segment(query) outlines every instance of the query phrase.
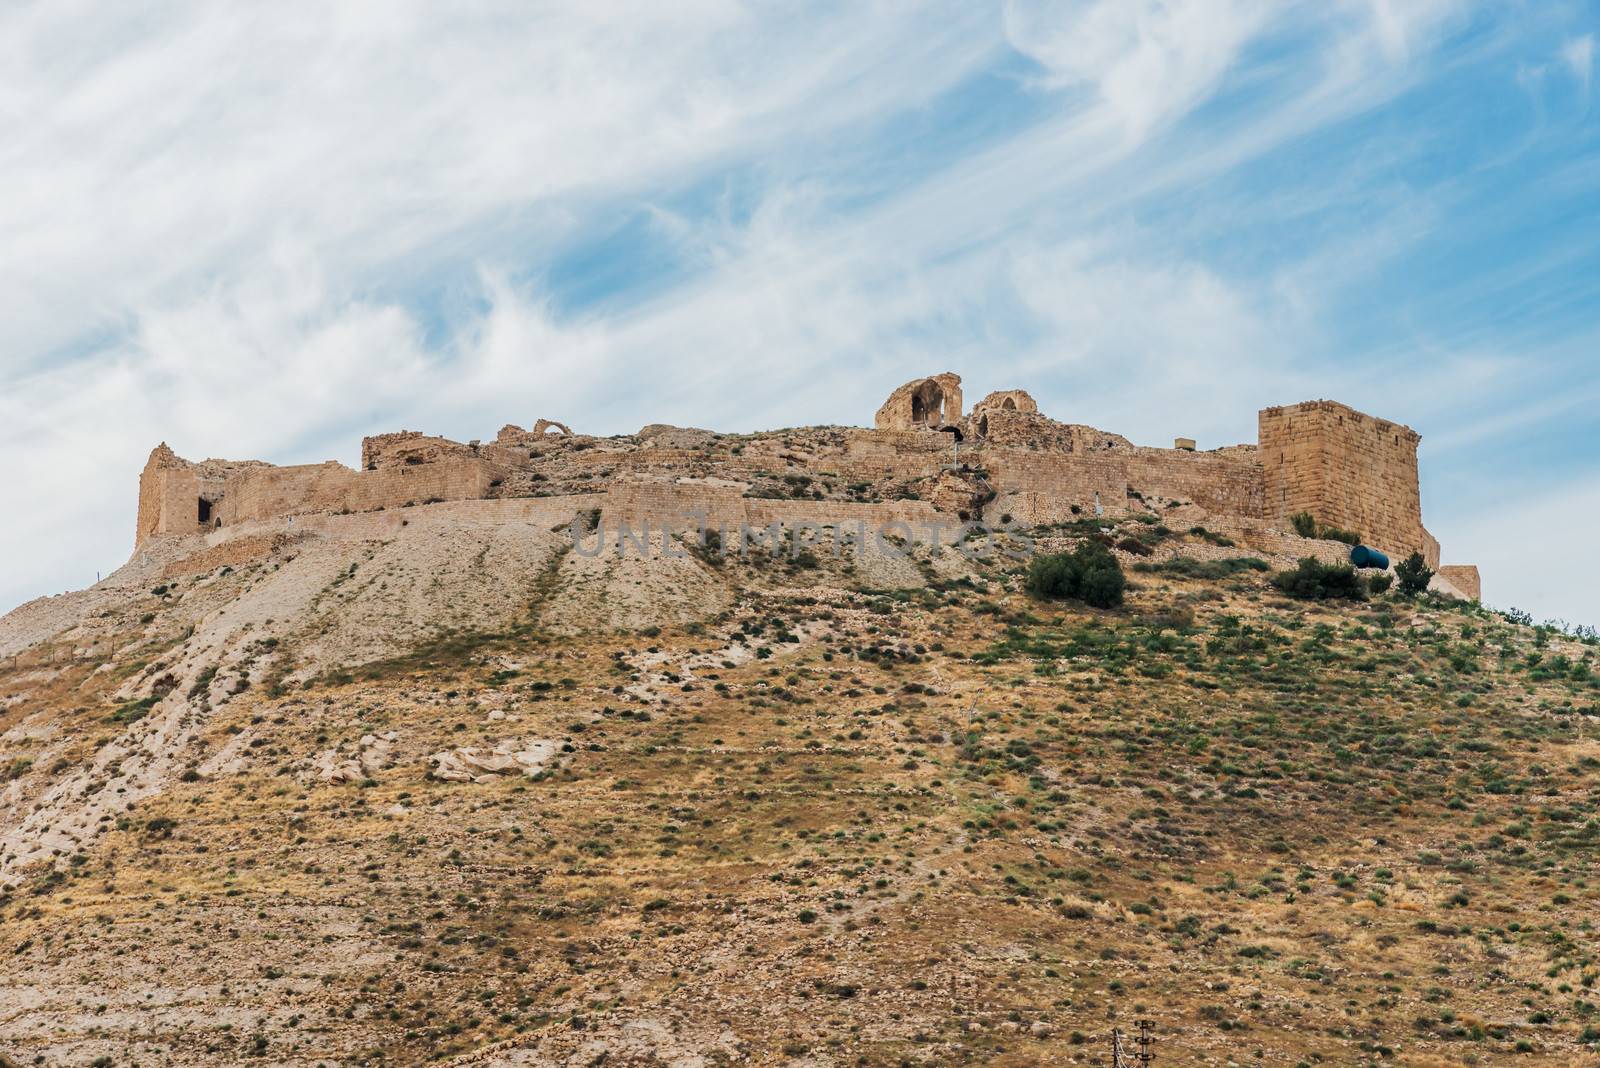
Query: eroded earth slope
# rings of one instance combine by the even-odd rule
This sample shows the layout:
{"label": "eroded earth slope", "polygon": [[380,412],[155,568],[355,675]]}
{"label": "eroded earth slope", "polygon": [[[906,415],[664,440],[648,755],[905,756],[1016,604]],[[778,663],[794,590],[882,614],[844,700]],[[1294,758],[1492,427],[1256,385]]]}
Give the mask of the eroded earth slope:
{"label": "eroded earth slope", "polygon": [[[16,1065],[699,1065],[1107,1064],[1110,1030],[1154,1021],[1159,1064],[1591,1064],[1596,1054],[1595,876],[1600,770],[1593,646],[1462,604],[1387,598],[1338,607],[1283,600],[1248,546],[1129,519],[1114,534],[1134,585],[1121,610],[1037,604],[1021,594],[1017,561],[941,555],[852,562],[806,551],[730,560],[700,549],[662,561],[579,555],[548,522],[476,523],[444,505],[373,525],[282,532],[191,555],[146,552],[94,590],[29,605],[0,622],[0,1051]],[[1060,547],[1111,524],[1086,521],[1038,533]]]}

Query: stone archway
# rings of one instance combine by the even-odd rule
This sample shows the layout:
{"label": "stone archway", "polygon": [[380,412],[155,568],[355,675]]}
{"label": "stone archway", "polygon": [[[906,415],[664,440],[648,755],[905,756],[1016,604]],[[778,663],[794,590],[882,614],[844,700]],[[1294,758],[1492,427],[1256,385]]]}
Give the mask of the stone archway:
{"label": "stone archway", "polygon": [[944,396],[939,384],[932,379],[927,379],[918,385],[912,394],[911,420],[913,424],[929,424],[937,426],[944,422]]}
{"label": "stone archway", "polygon": [[879,409],[875,418],[875,426],[881,430],[914,430],[956,423],[962,416],[961,378],[948,372],[911,381],[897,388]]}

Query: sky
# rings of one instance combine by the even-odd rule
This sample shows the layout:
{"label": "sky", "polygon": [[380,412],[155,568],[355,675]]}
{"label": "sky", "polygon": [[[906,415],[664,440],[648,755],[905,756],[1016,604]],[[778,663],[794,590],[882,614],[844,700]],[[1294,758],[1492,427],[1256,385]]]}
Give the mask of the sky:
{"label": "sky", "polygon": [[589,434],[624,434],[656,421],[734,431],[817,424],[869,425],[878,403],[907,378],[953,369],[973,399],[997,388],[1027,388],[1047,414],[1160,446],[1187,435],[1206,448],[1254,440],[1259,407],[1329,397],[1419,430],[1424,520],[1450,562],[1480,565],[1486,603],[1580,624],[1600,617],[1600,134],[1595,83],[1600,11],[1591,0],[1028,0],[672,1],[220,4],[171,0],[122,5],[16,0],[0,7],[0,493],[0,607],[90,584],[132,551],[138,472],[158,441],[187,457],[357,464],[362,435],[407,428],[469,440],[548,416]]}

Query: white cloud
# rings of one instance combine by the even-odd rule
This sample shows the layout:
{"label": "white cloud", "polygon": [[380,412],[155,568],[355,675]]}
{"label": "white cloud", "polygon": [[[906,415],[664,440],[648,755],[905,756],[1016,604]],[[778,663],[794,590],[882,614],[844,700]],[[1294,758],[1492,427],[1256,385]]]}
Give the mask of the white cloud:
{"label": "white cloud", "polygon": [[[51,2],[6,6],[0,16],[8,63],[0,63],[0,235],[0,320],[8,324],[7,362],[29,361],[70,342],[86,320],[114,323],[125,310],[162,302],[218,271],[237,271],[281,233],[314,243],[331,271],[356,278],[515,213],[518,228],[548,242],[599,194],[668,187],[720,158],[821,134],[876,108],[906,107],[960,78],[999,43],[954,4],[885,5],[852,18],[798,15],[766,21],[733,0],[705,0],[659,5],[577,4],[544,10],[512,2],[450,7],[400,0],[382,3],[262,8],[186,3],[85,13]],[[895,47],[912,36],[919,48]]]}
{"label": "white cloud", "polygon": [[1594,63],[1595,39],[1593,34],[1586,34],[1566,40],[1560,51],[1561,58],[1580,87],[1582,99],[1587,102],[1589,95]]}
{"label": "white cloud", "polygon": [[1117,117],[1129,141],[1141,141],[1154,127],[1185,112],[1214,88],[1245,42],[1265,24],[1273,5],[1256,0],[1111,0],[1065,5],[1044,0],[1009,0],[1005,10],[1007,36],[1014,48],[1038,62],[1047,71],[1046,84],[1059,88],[1089,85]]}
{"label": "white cloud", "polygon": [[[974,390],[1027,386],[1057,415],[1157,442],[1176,434],[1247,441],[1257,405],[1334,393],[1303,358],[1317,344],[1319,300],[1352,258],[1333,240],[1285,254],[1308,269],[1224,270],[1169,228],[1141,222],[1140,208],[1218,180],[1254,158],[1400,92],[1453,3],[1140,0],[1005,8],[938,2],[795,9],[793,14],[714,0],[619,11],[608,2],[547,9],[491,2],[460,13],[407,2],[308,8],[295,20],[198,3],[89,19],[44,2],[0,11],[0,322],[0,446],[24,461],[5,470],[5,497],[36,502],[26,521],[0,529],[0,553],[36,565],[0,575],[0,602],[91,577],[121,561],[131,542],[135,479],[149,447],[165,437],[182,455],[353,463],[360,435],[405,427],[472,439],[543,415],[607,434],[662,420],[732,429],[823,421],[866,422],[886,390],[929,368],[959,370]],[[1037,121],[909,175],[842,212],[858,174],[829,171],[830,155],[891,120],[914,116],[993,59],[1008,41],[1042,66],[1046,102]],[[690,267],[635,304],[561,314],[540,277],[557,246],[610,228],[614,211],[641,212]],[[749,175],[749,214],[664,207],[659,195],[733,172]],[[1258,94],[1252,120],[1184,136],[1183,121],[1238,73]],[[1292,24],[1302,38],[1293,59],[1239,70],[1254,43]],[[1359,250],[1396,237],[1383,219],[1341,241]]]}

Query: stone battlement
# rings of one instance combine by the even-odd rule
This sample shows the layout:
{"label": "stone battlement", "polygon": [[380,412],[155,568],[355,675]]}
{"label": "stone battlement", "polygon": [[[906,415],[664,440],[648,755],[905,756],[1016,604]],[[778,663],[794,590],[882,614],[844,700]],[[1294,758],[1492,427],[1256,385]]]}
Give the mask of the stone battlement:
{"label": "stone battlement", "polygon": [[[542,418],[529,430],[509,424],[492,441],[463,443],[410,430],[364,438],[360,471],[336,462],[280,467],[258,461],[184,461],[163,443],[153,451],[141,476],[136,545],[157,537],[203,534],[237,524],[298,516],[371,512],[440,502],[595,495],[611,510],[636,512],[651,501],[696,502],[713,515],[804,521],[848,506],[852,514],[1036,524],[1140,513],[1257,521],[1288,529],[1290,515],[1306,511],[1320,523],[1354,531],[1395,559],[1417,550],[1437,569],[1440,549],[1421,519],[1416,431],[1332,401],[1319,400],[1261,410],[1257,442],[1197,452],[1186,438],[1177,449],[1142,447],[1106,430],[1052,419],[1022,389],[992,392],[963,414],[960,376],[948,372],[904,384],[875,414],[874,428],[818,427],[739,435],[653,424],[632,435],[598,439]],[[1457,564],[1446,569],[1463,592],[1478,594],[1477,569]]]}

